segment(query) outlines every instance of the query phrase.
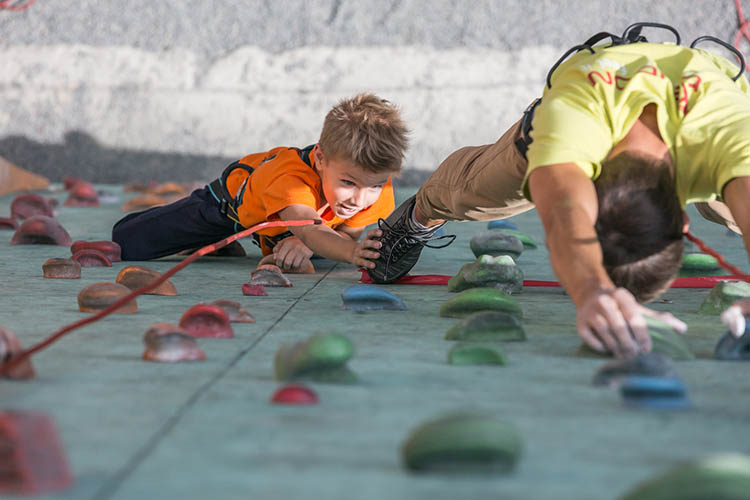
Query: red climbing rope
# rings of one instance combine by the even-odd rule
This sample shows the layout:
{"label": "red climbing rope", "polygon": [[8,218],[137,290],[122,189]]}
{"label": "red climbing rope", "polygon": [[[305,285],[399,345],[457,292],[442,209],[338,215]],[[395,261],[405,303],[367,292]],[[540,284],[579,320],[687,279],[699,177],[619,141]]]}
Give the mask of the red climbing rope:
{"label": "red climbing rope", "polygon": [[[746,19],[742,9],[741,0],[735,0],[735,4],[738,16],[738,22],[739,26],[734,38],[734,46],[740,51],[739,44],[743,36],[750,43],[750,19]],[[750,61],[747,61],[746,57],[746,69],[750,72]]]}
{"label": "red climbing rope", "polygon": [[135,298],[156,288],[179,271],[200,257],[215,251],[239,239],[243,238],[263,229],[282,226],[287,227],[321,224],[321,220],[283,220],[261,223],[198,250],[163,274],[151,283],[133,291],[108,307],[91,316],[75,322],[62,328],[44,340],[27,349],[0,366],[0,375],[6,373],[12,368],[34,354],[50,345],[69,332],[96,321],[112,313]]}
{"label": "red climbing rope", "polygon": [[0,0],[0,10],[16,11],[20,11],[28,9],[36,0],[19,1],[13,0]]}

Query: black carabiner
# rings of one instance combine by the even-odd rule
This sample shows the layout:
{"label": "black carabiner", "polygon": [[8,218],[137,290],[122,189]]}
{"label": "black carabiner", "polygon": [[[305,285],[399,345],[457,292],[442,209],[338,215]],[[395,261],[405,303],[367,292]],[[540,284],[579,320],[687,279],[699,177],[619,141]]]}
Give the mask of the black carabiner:
{"label": "black carabiner", "polygon": [[740,72],[731,80],[736,81],[741,77],[744,72],[746,65],[745,60],[741,52],[735,47],[722,40],[712,36],[708,35],[704,35],[695,39],[691,44],[690,47],[692,49],[699,43],[703,41],[711,41],[720,45],[733,52],[740,62]]}
{"label": "black carabiner", "polygon": [[628,41],[626,43],[648,42],[646,38],[640,34],[643,27],[648,27],[661,28],[669,31],[673,33],[676,39],[676,44],[681,45],[681,38],[677,30],[673,27],[665,24],[652,22],[639,22],[632,24],[625,29],[621,38]]}

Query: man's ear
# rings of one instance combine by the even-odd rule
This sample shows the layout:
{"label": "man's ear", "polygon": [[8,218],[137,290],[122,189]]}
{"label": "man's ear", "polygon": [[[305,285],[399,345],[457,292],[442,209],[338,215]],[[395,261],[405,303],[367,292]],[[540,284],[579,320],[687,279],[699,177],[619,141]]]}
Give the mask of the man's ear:
{"label": "man's ear", "polygon": [[682,229],[682,233],[684,234],[688,232],[689,228],[689,217],[686,211],[682,211],[683,224]]}

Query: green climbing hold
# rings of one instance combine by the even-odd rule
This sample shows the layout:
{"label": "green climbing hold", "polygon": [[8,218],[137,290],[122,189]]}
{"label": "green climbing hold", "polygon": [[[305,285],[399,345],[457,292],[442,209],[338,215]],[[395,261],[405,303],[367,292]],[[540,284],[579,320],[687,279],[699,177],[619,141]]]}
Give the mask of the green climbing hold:
{"label": "green climbing hold", "polygon": [[508,293],[521,292],[523,285],[523,273],[511,256],[503,255],[494,257],[490,255],[482,255],[474,262],[463,265],[456,276],[452,277],[448,283],[448,288],[452,293],[475,287],[484,287],[495,288]]}
{"label": "green climbing hold", "polygon": [[707,499],[736,500],[748,500],[750,496],[750,457],[742,454],[721,454],[697,461],[678,466],[667,472],[640,484],[625,494],[620,500],[703,500]]}
{"label": "green climbing hold", "polygon": [[524,248],[530,248],[534,249],[538,247],[538,244],[534,238],[527,234],[517,230],[509,229],[503,229],[499,231],[512,236],[514,236],[519,239],[522,243]]}
{"label": "green climbing hold", "polygon": [[455,365],[506,365],[505,353],[496,345],[465,344],[457,344],[448,352],[448,363]]}
{"label": "green climbing hold", "polygon": [[733,282],[727,281],[723,281],[715,285],[706,298],[698,312],[701,314],[718,315],[733,303],[738,300],[746,298],[750,298],[750,284],[740,281]]}
{"label": "green climbing hold", "polygon": [[354,350],[352,342],[345,336],[336,333],[316,334],[307,340],[291,344],[283,344],[277,352],[274,361],[275,378],[280,381],[297,380],[311,380],[320,382],[347,383],[356,381],[357,376],[346,367],[346,362],[352,357]]}
{"label": "green climbing hold", "polygon": [[424,423],[411,432],[402,448],[403,463],[409,470],[417,472],[510,472],[518,461],[522,452],[522,441],[518,431],[506,423],[494,417],[474,414],[455,414]]}
{"label": "green climbing hold", "polygon": [[501,255],[508,255],[515,259],[519,257],[523,250],[523,244],[519,238],[499,231],[490,230],[478,233],[473,236],[470,241],[470,247],[475,256],[488,255],[496,256]]}
{"label": "green climbing hold", "polygon": [[476,341],[526,341],[526,335],[517,317],[506,313],[491,311],[480,311],[466,316],[447,331],[445,335],[445,340]]}
{"label": "green climbing hold", "polygon": [[520,305],[508,294],[500,290],[492,288],[480,287],[482,288],[472,288],[459,293],[459,294],[445,302],[440,309],[440,316],[445,317],[456,317],[461,318],[478,311],[495,311],[513,315],[519,318],[523,317]]}
{"label": "green climbing hold", "polygon": [[683,256],[680,270],[697,271],[711,271],[721,269],[716,258],[710,255],[701,253],[685,253]]}
{"label": "green climbing hold", "polygon": [[[652,342],[652,347],[651,352],[664,355],[675,361],[692,360],[695,356],[685,340],[683,335],[679,333],[662,321],[656,318],[644,316]],[[582,357],[610,357],[611,353],[600,353],[592,349],[585,344],[582,343],[577,354]]]}

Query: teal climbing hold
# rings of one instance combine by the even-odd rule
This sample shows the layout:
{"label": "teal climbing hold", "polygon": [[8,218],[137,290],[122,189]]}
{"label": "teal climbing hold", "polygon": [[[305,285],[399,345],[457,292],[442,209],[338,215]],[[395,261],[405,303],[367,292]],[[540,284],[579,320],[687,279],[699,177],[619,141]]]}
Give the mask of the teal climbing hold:
{"label": "teal climbing hold", "polygon": [[344,289],[341,294],[345,309],[357,311],[382,310],[407,310],[407,307],[401,299],[389,292],[379,287],[371,285],[353,285]]}

